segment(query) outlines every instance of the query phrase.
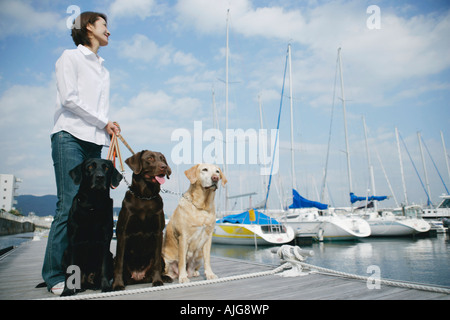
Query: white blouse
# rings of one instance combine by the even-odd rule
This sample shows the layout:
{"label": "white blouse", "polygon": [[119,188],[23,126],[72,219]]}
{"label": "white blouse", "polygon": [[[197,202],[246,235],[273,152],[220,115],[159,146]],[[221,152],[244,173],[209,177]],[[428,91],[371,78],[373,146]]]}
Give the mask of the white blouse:
{"label": "white blouse", "polygon": [[56,63],[57,96],[56,109],[54,117],[54,126],[52,134],[62,131],[68,132],[80,140],[91,142],[100,145],[109,145],[110,138],[105,129],[108,122],[109,102],[110,78],[108,70],[103,65],[104,59],[98,56],[88,48],[82,45],[78,45],[77,49],[69,50],[65,50]]}

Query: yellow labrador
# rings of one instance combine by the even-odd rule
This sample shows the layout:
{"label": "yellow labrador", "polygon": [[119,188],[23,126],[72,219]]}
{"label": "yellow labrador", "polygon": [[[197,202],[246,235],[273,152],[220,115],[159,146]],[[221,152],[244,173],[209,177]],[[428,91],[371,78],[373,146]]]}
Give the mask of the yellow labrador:
{"label": "yellow labrador", "polygon": [[205,274],[208,280],[218,278],[213,272],[210,265],[210,253],[212,236],[216,221],[214,198],[220,180],[222,180],[222,186],[226,185],[227,180],[218,166],[210,164],[198,164],[185,171],[186,176],[190,182],[190,187],[183,195],[169,222],[166,227],[166,231],[163,244],[163,255],[165,262],[165,273],[174,279],[178,277],[180,283],[185,283],[189,281],[188,277],[199,276],[198,268],[199,270],[203,257]]}

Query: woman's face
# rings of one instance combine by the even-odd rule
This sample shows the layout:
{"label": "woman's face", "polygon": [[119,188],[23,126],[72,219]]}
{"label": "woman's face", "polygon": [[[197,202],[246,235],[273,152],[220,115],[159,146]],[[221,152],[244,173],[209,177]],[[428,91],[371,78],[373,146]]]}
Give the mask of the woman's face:
{"label": "woman's face", "polygon": [[98,41],[99,42],[99,46],[104,46],[108,45],[108,39],[110,35],[110,34],[107,28],[107,24],[105,20],[103,18],[99,17],[94,24],[95,25],[89,24],[87,28],[90,32],[91,30],[92,37]]}

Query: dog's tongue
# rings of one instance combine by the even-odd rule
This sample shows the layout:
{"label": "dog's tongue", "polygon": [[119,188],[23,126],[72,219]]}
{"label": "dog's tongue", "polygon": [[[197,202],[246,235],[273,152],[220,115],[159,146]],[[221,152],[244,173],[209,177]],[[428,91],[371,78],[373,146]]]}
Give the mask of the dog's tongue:
{"label": "dog's tongue", "polygon": [[165,179],[162,175],[162,177],[159,176],[155,176],[155,178],[160,185],[164,184],[165,183]]}

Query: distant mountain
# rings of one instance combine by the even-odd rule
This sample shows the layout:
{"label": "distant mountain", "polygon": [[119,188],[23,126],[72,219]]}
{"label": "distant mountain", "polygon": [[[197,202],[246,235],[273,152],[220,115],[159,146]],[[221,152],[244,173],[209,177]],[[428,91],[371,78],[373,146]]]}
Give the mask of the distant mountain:
{"label": "distant mountain", "polygon": [[[36,196],[32,195],[21,195],[14,198],[18,201],[17,202],[16,209],[20,211],[20,213],[27,217],[30,212],[34,212],[38,216],[54,216],[55,214],[57,200],[57,196],[55,195]],[[119,214],[121,208],[116,206],[113,210],[115,216]]]}
{"label": "distant mountain", "polygon": [[16,209],[20,211],[20,213],[27,217],[30,212],[34,212],[38,216],[47,216],[55,214],[57,200],[57,196],[55,195],[36,196],[32,195],[21,195],[14,198],[17,200]]}

